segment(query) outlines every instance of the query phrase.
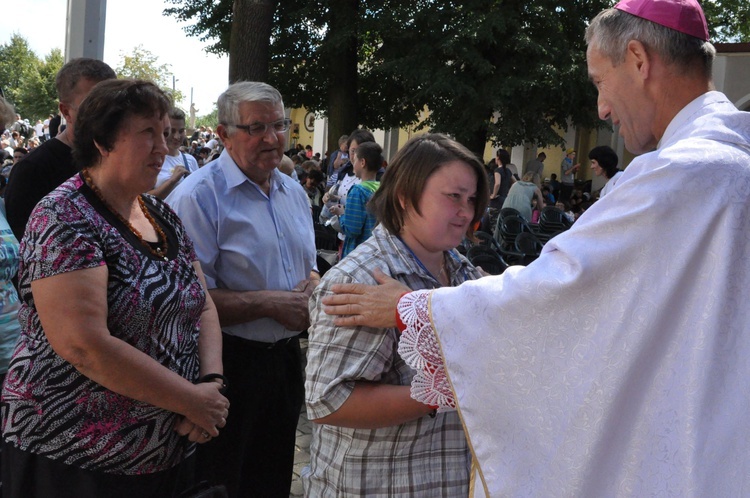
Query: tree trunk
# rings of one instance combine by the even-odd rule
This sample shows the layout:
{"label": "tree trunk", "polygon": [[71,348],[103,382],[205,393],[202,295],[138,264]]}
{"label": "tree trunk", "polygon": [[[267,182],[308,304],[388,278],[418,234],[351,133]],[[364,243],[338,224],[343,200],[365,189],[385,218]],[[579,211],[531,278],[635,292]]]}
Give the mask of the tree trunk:
{"label": "tree trunk", "polygon": [[256,81],[267,82],[269,71],[269,49],[273,17],[278,1],[270,0],[234,0],[233,7],[233,20],[231,30],[229,53],[229,84],[240,81]]}
{"label": "tree trunk", "polygon": [[358,127],[358,78],[357,74],[358,54],[358,41],[356,25],[359,17],[359,0],[330,0],[330,11],[331,15],[328,34],[333,38],[335,49],[330,50],[327,55],[329,60],[327,65],[331,79],[329,88],[327,113],[328,119],[328,150],[333,151],[338,149],[338,140],[341,135],[348,134]]}
{"label": "tree trunk", "polygon": [[477,156],[479,160],[483,162],[484,151],[487,143],[487,138],[488,134],[486,125],[478,128],[472,133],[468,133],[462,139],[458,138],[460,142]]}

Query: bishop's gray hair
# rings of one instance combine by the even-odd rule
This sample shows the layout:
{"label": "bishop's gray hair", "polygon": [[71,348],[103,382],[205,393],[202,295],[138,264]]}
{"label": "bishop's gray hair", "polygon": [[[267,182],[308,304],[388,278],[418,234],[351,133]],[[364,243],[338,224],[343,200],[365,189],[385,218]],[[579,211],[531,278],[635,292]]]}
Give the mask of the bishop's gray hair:
{"label": "bishop's gray hair", "polygon": [[711,43],[625,12],[613,8],[604,10],[592,20],[586,31],[586,43],[601,52],[616,66],[624,61],[628,43],[632,40],[640,41],[648,50],[653,50],[668,64],[676,66],[686,73],[693,73],[698,69],[707,78],[711,77],[713,61],[717,51]]}

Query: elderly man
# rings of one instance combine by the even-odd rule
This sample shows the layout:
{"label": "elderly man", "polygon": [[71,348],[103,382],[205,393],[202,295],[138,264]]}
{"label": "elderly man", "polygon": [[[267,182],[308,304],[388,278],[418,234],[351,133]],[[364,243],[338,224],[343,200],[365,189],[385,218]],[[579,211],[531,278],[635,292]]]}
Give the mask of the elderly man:
{"label": "elderly man", "polygon": [[724,95],[712,90],[711,67],[715,51],[709,41],[705,18],[697,0],[625,0],[594,18],[587,30],[589,74],[599,93],[598,106],[601,119],[611,119],[629,150],[638,154],[609,194],[587,210],[570,230],[552,239],[532,266],[508,268],[505,273],[456,287],[402,294],[405,289],[391,281],[375,288],[341,286],[328,302],[328,313],[354,313],[337,323],[395,326],[395,302],[405,331],[400,340],[400,351],[405,360],[420,371],[413,384],[413,396],[441,406],[458,405],[477,461],[476,496],[746,496],[750,488],[750,436],[750,398],[745,387],[750,374],[750,309],[743,298],[750,285],[750,113],[740,113]]}
{"label": "elderly man", "polygon": [[278,170],[290,121],[285,119],[282,98],[276,89],[264,83],[240,82],[230,86],[218,99],[218,134],[226,146],[220,157],[190,175],[168,196],[167,201],[179,215],[193,241],[222,324],[224,373],[229,380],[228,392],[232,413],[220,437],[202,446],[198,453],[198,473],[213,482],[226,484],[231,497],[288,497],[291,484],[296,427],[303,399],[303,381],[298,334],[309,326],[308,299],[320,277],[313,271],[316,257],[313,225],[306,193],[300,184]]}
{"label": "elderly man", "polygon": [[41,199],[77,172],[72,160],[72,148],[75,132],[75,123],[79,105],[95,85],[101,81],[117,78],[115,72],[104,62],[87,58],[78,58],[70,61],[61,68],[56,77],[56,88],[58,95],[60,112],[67,122],[67,128],[52,140],[48,140],[28,154],[22,161],[22,165],[11,170],[5,197],[8,223],[17,239],[21,240],[25,230],[26,224],[33,209]]}

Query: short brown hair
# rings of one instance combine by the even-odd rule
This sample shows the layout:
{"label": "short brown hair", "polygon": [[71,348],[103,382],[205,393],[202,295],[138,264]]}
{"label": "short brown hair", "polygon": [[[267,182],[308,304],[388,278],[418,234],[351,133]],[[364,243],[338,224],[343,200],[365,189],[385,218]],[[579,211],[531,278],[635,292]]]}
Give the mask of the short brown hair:
{"label": "short brown hair", "polygon": [[154,84],[148,81],[125,79],[113,79],[98,83],[83,101],[79,109],[76,125],[73,153],[74,159],[79,168],[93,167],[102,159],[97,144],[107,150],[113,149],[119,133],[123,128],[127,119],[132,116],[149,116],[158,115],[161,119],[166,115],[172,106],[171,98]]}
{"label": "short brown hair", "polygon": [[69,103],[73,99],[75,90],[78,83],[84,79],[97,83],[103,81],[117,78],[116,74],[109,65],[99,60],[88,58],[77,58],[69,61],[58,71],[55,82],[58,98],[60,102]]}
{"label": "short brown hair", "polygon": [[365,170],[372,172],[377,172],[382,167],[384,160],[382,153],[382,148],[375,142],[365,142],[359,145],[359,147],[354,154],[356,157],[365,161]]}
{"label": "short brown hair", "polygon": [[473,237],[475,223],[482,218],[489,201],[489,190],[487,177],[482,163],[474,154],[461,144],[442,134],[433,133],[412,138],[399,150],[387,168],[381,182],[380,188],[374,194],[370,202],[381,224],[392,234],[399,234],[403,227],[405,216],[405,209],[402,204],[413,206],[417,213],[421,215],[420,206],[421,197],[428,178],[447,163],[454,161],[461,161],[467,163],[475,173],[477,180],[477,187],[474,218],[467,232],[467,237]]}

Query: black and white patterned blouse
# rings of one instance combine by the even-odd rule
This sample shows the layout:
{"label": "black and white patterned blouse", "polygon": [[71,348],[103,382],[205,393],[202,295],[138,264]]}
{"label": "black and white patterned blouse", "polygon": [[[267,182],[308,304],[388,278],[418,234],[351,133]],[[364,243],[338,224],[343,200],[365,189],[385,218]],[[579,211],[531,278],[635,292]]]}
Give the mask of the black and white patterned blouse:
{"label": "black and white patterned blouse", "polygon": [[83,375],[53,351],[42,328],[31,291],[31,281],[73,271],[106,265],[108,270],[107,300],[108,308],[107,326],[111,334],[150,356],[167,368],[192,381],[198,376],[199,366],[197,342],[205,294],[192,263],[196,258],[193,247],[178,218],[166,204],[151,196],[144,196],[148,209],[168,236],[169,248],[167,261],[154,257],[139,241],[97,198],[79,175],[75,175],[41,201],[34,210],[21,245],[21,263],[19,273],[21,335],[14,352],[3,391],[1,408],[3,438],[22,450],[85,469],[125,475],[146,474],[165,470],[177,464],[194,450],[194,446],[173,430],[177,414],[112,392]]}

